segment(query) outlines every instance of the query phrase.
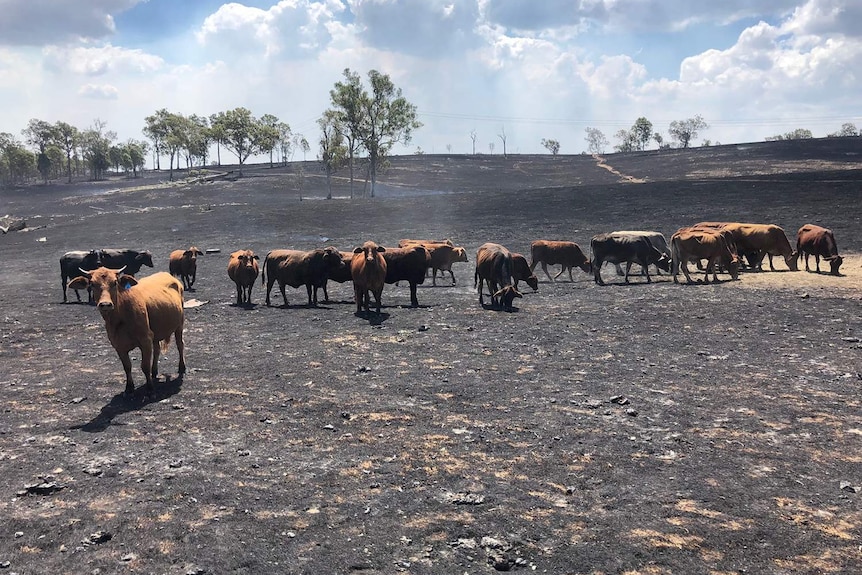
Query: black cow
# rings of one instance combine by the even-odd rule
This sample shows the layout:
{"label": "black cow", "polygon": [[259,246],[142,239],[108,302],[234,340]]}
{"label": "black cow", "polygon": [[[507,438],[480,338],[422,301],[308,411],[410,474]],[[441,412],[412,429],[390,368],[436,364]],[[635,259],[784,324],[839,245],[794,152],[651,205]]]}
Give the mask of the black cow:
{"label": "black cow", "polygon": [[659,250],[645,237],[608,234],[598,234],[592,238],[591,245],[594,279],[599,285],[604,285],[600,272],[603,262],[615,263],[626,263],[625,282],[629,284],[629,274],[632,263],[637,263],[643,267],[646,273],[647,282],[652,282],[647,267],[653,264],[666,271],[670,271],[671,259]]}
{"label": "black cow", "polygon": [[[67,289],[68,281],[77,277],[86,275],[83,271],[90,271],[101,267],[99,253],[96,249],[88,251],[70,251],[61,256],[60,261],[61,280],[63,291],[63,303],[67,302]],[[92,303],[92,297],[90,288],[88,286],[88,303]],[[81,301],[79,291],[75,288],[75,293],[78,301]]]}
{"label": "black cow", "polygon": [[124,273],[131,275],[136,275],[144,265],[149,267],[153,267],[152,254],[148,251],[140,251],[128,249],[103,249],[99,252],[102,266],[112,269],[117,269],[124,268]]}
{"label": "black cow", "polygon": [[285,290],[286,284],[295,289],[303,285],[307,288],[308,306],[317,305],[317,289],[324,286],[330,274],[337,270],[342,264],[341,254],[334,246],[309,251],[281,249],[270,251],[266,256],[262,267],[261,280],[266,286],[266,305],[271,305],[270,294],[273,284],[277,281],[286,307],[288,303]]}
{"label": "black cow", "polygon": [[392,284],[402,280],[409,282],[412,307],[419,307],[417,295],[417,285],[423,283],[431,263],[431,256],[429,250],[422,246],[417,245],[412,247],[400,248],[387,248],[383,255],[387,268],[385,283]]}

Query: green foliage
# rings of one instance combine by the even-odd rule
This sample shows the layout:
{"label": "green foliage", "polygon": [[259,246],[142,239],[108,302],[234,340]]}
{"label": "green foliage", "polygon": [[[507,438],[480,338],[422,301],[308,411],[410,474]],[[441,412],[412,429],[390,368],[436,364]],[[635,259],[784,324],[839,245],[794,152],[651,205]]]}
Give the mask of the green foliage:
{"label": "green foliage", "polygon": [[636,146],[636,150],[643,151],[647,144],[652,138],[652,130],[653,126],[651,122],[644,117],[639,117],[631,129],[632,138]]}
{"label": "green foliage", "polygon": [[840,130],[836,132],[829,134],[828,137],[851,137],[862,136],[862,132],[857,129],[854,123],[843,123]]}
{"label": "green foliage", "polygon": [[560,149],[560,145],[559,141],[552,139],[542,139],[540,144],[544,147],[554,156],[558,154]]}
{"label": "green foliage", "polygon": [[636,144],[633,133],[629,130],[622,129],[615,133],[614,137],[618,139],[620,143],[614,146],[614,149],[619,152],[630,152],[636,150]]}
{"label": "green foliage", "polygon": [[695,117],[680,121],[671,121],[668,131],[673,141],[677,142],[679,147],[684,148],[688,148],[692,140],[696,139],[699,132],[709,128],[708,124],[703,119],[701,115],[696,115]]}
{"label": "green foliage", "polygon": [[609,142],[605,135],[601,130],[590,127],[585,128],[586,135],[585,139],[588,144],[588,152],[592,154],[603,154],[605,149],[609,144]]}
{"label": "green foliage", "polygon": [[798,128],[793,131],[764,138],[767,141],[798,140],[801,139],[810,139],[814,137],[810,130]]}

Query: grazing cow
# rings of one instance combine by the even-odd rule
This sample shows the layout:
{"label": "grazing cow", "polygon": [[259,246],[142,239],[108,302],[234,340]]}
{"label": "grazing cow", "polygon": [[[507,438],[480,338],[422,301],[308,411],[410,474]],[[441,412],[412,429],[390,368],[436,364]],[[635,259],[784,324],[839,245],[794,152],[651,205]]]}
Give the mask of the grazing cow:
{"label": "grazing cow", "polygon": [[381,306],[381,296],[387,274],[387,263],[383,256],[386,250],[383,246],[379,246],[371,241],[367,241],[360,247],[355,248],[353,257],[351,261],[351,276],[353,281],[355,298],[358,313],[362,312],[363,307],[366,312],[370,312],[370,294],[374,294],[377,314],[380,314]]}
{"label": "grazing cow", "polygon": [[513,287],[517,290],[519,281],[525,281],[528,286],[532,288],[534,292],[538,290],[538,279],[533,273],[525,257],[521,254],[513,252],[512,255],[512,271]]}
{"label": "grazing cow", "polygon": [[632,263],[638,263],[644,269],[648,284],[651,280],[647,266],[654,264],[666,271],[670,271],[670,257],[655,248],[645,237],[607,234],[598,234],[591,239],[592,265],[595,282],[600,285],[604,285],[600,272],[603,262],[618,263],[626,262],[625,282],[629,284],[629,274]]}
{"label": "grazing cow", "polygon": [[415,245],[420,245],[428,249],[431,256],[430,266],[432,273],[432,285],[436,286],[436,275],[439,270],[442,277],[447,270],[452,280],[452,285],[456,285],[456,280],[452,268],[452,263],[464,262],[468,262],[466,251],[463,247],[454,246],[449,239],[437,242],[428,240],[412,240],[404,239],[399,242],[399,247],[409,247]]}
{"label": "grazing cow", "polygon": [[100,262],[102,266],[114,269],[125,268],[125,273],[131,275],[136,275],[144,265],[149,267],[153,267],[153,260],[150,252],[127,249],[102,249],[100,252]]}
{"label": "grazing cow", "polygon": [[231,280],[235,282],[236,286],[236,305],[242,305],[246,304],[251,305],[251,292],[259,273],[259,268],[258,263],[259,257],[251,250],[239,250],[230,254],[230,258],[228,266],[228,274]]}
{"label": "grazing cow", "polygon": [[100,267],[72,280],[68,286],[74,289],[91,288],[99,311],[104,320],[108,339],[116,351],[124,368],[126,379],[125,394],[132,394],[134,389],[129,352],[138,347],[141,351],[141,367],[146,379],[146,391],[149,395],[153,390],[153,381],[158,377],[158,362],[160,353],[166,352],[171,335],[173,334],[179,356],[178,374],[182,374],[186,371],[183,336],[184,317],[182,284],[168,273],[162,272],[137,280],[123,270]]}
{"label": "grazing cow", "polygon": [[[638,236],[646,238],[649,243],[662,253],[666,254],[668,258],[671,258],[671,252],[666,239],[662,233],[657,231],[637,230],[619,230],[610,233],[613,235],[621,235]],[[620,264],[615,264],[616,272],[621,277],[624,273],[621,268]],[[656,265],[656,274],[661,276],[661,271],[658,265]],[[641,274],[644,273],[642,269]]]}
{"label": "grazing cow", "polygon": [[431,258],[429,251],[420,245],[404,248],[388,248],[382,253],[387,265],[385,283],[392,284],[402,280],[409,282],[411,302],[412,307],[419,307],[417,295],[417,285],[424,282]]}
{"label": "grazing cow", "polygon": [[771,270],[775,271],[773,264],[773,255],[782,255],[790,271],[798,271],[798,252],[793,250],[782,227],[772,224],[765,224],[730,222],[702,222],[695,225],[699,227],[718,227],[730,231],[733,236],[739,254],[744,255],[749,261],[749,266],[753,269],[761,270],[763,257],[768,255]]}
{"label": "grazing cow", "polygon": [[288,305],[285,290],[286,285],[296,288],[305,285],[307,292],[309,306],[317,305],[317,289],[324,287],[330,273],[337,270],[342,263],[341,253],[334,246],[309,251],[293,250],[272,250],[265,256],[261,278],[261,282],[266,285],[266,306],[271,305],[270,294],[273,285],[277,280],[284,302],[284,306]]}
{"label": "grazing cow", "polygon": [[203,255],[203,252],[198,248],[193,246],[186,250],[175,250],[170,253],[169,260],[169,271],[172,275],[180,277],[184,287],[187,290],[191,290],[196,278],[196,261],[198,256]]}
{"label": "grazing cow", "polygon": [[[541,263],[542,269],[550,280],[554,281],[567,270],[571,281],[574,281],[572,275],[572,268],[577,267],[588,274],[591,270],[591,262],[576,243],[568,241],[537,240],[531,243],[531,257],[530,270],[534,271],[537,264]],[[555,276],[551,277],[546,265],[561,265],[561,271]]]}
{"label": "grazing cow", "polygon": [[[738,251],[734,237],[732,233],[723,227],[725,224],[718,226],[703,226],[699,225],[681,228],[676,231],[702,231],[718,233],[727,244],[732,253],[737,254],[740,269],[743,264],[743,254]],[[698,270],[704,271],[705,267],[700,258],[693,256],[688,261],[696,263]],[[726,271],[720,260],[718,261],[718,271]],[[756,256],[748,254],[753,258]]]}
{"label": "grazing cow", "polygon": [[844,260],[839,254],[832,230],[812,224],[806,224],[799,229],[797,235],[797,252],[804,255],[806,271],[810,271],[809,264],[809,255],[814,255],[816,264],[816,272],[820,272],[819,263],[822,256],[830,265],[831,275],[840,276],[839,269]]}
{"label": "grazing cow", "polygon": [[478,290],[480,305],[484,306],[483,295],[483,280],[486,284],[492,299],[492,305],[501,307],[507,311],[511,311],[514,298],[519,298],[523,295],[514,287],[512,279],[513,262],[511,252],[502,245],[494,243],[486,243],[478,248],[474,276],[474,285]]}
{"label": "grazing cow", "polygon": [[[65,253],[60,259],[61,280],[63,291],[63,302],[67,303],[67,284],[69,280],[86,274],[87,272],[100,267],[99,252],[96,250],[88,251],[70,251]],[[93,303],[91,291],[88,286],[88,303]],[[79,303],[81,300],[79,292],[76,288],[75,293]]]}
{"label": "grazing cow", "polygon": [[695,228],[682,228],[672,236],[672,274],[674,282],[678,283],[678,274],[681,267],[687,283],[693,283],[687,267],[688,261],[706,259],[708,263],[705,272],[704,283],[709,283],[709,273],[713,272],[713,281],[718,281],[716,270],[716,265],[719,261],[724,269],[728,270],[733,280],[738,279],[739,259],[733,245],[719,229]]}

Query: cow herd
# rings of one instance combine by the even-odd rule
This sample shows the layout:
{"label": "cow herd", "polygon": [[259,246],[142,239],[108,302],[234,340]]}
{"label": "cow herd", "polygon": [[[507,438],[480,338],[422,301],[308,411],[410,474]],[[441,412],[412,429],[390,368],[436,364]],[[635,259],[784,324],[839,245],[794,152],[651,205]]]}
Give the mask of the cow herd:
{"label": "cow herd", "polygon": [[[830,265],[830,273],[837,276],[842,263],[832,231],[809,223],[798,230],[796,249],[792,249],[783,229],[775,225],[731,222],[703,222],[677,230],[669,244],[659,231],[617,231],[595,235],[590,242],[590,259],[576,242],[539,239],[531,243],[531,261],[497,243],[485,243],[477,249],[473,282],[483,307],[486,286],[493,307],[511,310],[514,299],[522,297],[517,287],[521,280],[537,291],[536,265],[540,265],[551,282],[567,271],[571,281],[573,267],[592,274],[597,284],[604,285],[600,270],[605,263],[612,263],[628,284],[632,264],[639,264],[647,282],[651,282],[650,265],[670,273],[676,283],[680,270],[690,284],[692,280],[687,264],[694,263],[705,272],[703,282],[718,281],[717,271],[727,272],[735,281],[742,266],[759,271],[766,256],[773,271],[773,256],[782,256],[789,270],[797,271],[799,255],[805,255],[805,270],[809,272],[809,256],[813,255],[819,273],[821,258]],[[125,369],[127,394],[134,391],[129,353],[133,348],[141,348],[141,366],[149,392],[158,373],[158,360],[173,335],[179,355],[179,374],[185,371],[183,332],[183,292],[192,289],[196,279],[197,257],[204,253],[195,247],[170,252],[169,273],[160,272],[138,280],[134,276],[144,266],[154,267],[151,252],[114,249],[66,252],[60,259],[63,301],[67,302],[67,288],[73,289],[81,302],[79,290],[87,289],[90,303],[95,303],[105,322],[107,334]],[[265,304],[271,305],[270,292],[277,282],[285,305],[289,305],[285,286],[306,288],[309,307],[318,305],[318,290],[323,288],[324,300],[328,301],[327,283],[352,281],[357,313],[371,313],[372,299],[376,313],[380,315],[383,286],[403,281],[410,285],[411,306],[418,307],[417,288],[430,272],[434,286],[438,270],[442,275],[448,271],[453,285],[457,282],[451,265],[468,261],[466,250],[447,240],[403,240],[395,247],[385,247],[369,241],[347,253],[330,246],[307,251],[284,249],[268,251],[261,266],[259,256],[249,249],[231,252],[226,273],[236,287],[236,305],[252,305],[252,291],[258,277],[266,287]],[[559,273],[552,277],[546,266],[561,265]]]}

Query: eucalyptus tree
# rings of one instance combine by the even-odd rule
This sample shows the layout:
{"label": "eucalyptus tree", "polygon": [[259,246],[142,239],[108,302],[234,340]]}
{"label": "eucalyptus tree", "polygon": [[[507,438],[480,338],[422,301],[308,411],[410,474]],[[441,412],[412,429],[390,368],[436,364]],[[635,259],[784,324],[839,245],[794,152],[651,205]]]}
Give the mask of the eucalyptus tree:
{"label": "eucalyptus tree", "polygon": [[668,131],[672,139],[677,142],[679,147],[684,148],[688,148],[691,141],[697,138],[699,132],[709,127],[700,114],[685,120],[671,122]]}
{"label": "eucalyptus tree", "polygon": [[165,108],[156,111],[153,115],[145,117],[145,126],[142,131],[145,136],[151,140],[155,157],[155,169],[160,171],[160,155],[163,153],[168,129],[168,118],[170,114]]}
{"label": "eucalyptus tree", "polygon": [[78,144],[80,137],[80,132],[76,127],[61,121],[55,124],[55,142],[58,147],[65,152],[67,170],[68,182],[72,183],[72,171],[71,167],[73,154]]}
{"label": "eucalyptus tree", "polygon": [[337,82],[330,92],[331,103],[337,116],[338,125],[345,142],[347,164],[349,169],[350,197],[354,198],[354,176],[355,158],[361,146],[361,134],[363,122],[363,111],[362,101],[368,97],[363,88],[359,74],[347,68],[343,71],[344,81]]}
{"label": "eucalyptus tree", "polygon": [[26,143],[35,149],[37,162],[37,167],[45,182],[47,183],[51,172],[52,164],[51,160],[47,152],[47,148],[55,141],[56,137],[55,126],[46,121],[37,119],[31,119],[28,123],[28,127],[22,130],[22,134],[25,138]]}
{"label": "eucalyptus tree", "polygon": [[274,160],[273,155],[276,148],[278,147],[281,135],[279,128],[280,120],[275,116],[271,114],[264,114],[259,120],[259,125],[258,144],[260,152],[269,152],[270,168],[274,167]]}
{"label": "eucalyptus tree", "polygon": [[609,141],[603,132],[597,128],[587,127],[585,129],[586,135],[585,139],[588,144],[588,152],[592,154],[603,154],[605,149],[609,145]]}
{"label": "eucalyptus tree", "polygon": [[216,114],[212,114],[209,118],[209,134],[212,142],[216,144],[217,160],[217,165],[221,166],[220,152],[221,146],[224,141],[225,135],[223,126],[224,112],[220,112]]}
{"label": "eucalyptus tree", "polygon": [[319,153],[318,158],[326,174],[327,188],[327,199],[332,199],[332,187],[331,174],[342,166],[346,158],[347,150],[342,132],[339,125],[338,114],[333,110],[327,110],[317,121],[321,131],[319,142]]}
{"label": "eucalyptus tree", "polygon": [[253,116],[249,110],[243,107],[239,107],[232,110],[225,112],[223,117],[218,119],[224,134],[223,145],[237,156],[239,165],[239,174],[242,175],[242,168],[249,156],[260,151],[260,122]]}

